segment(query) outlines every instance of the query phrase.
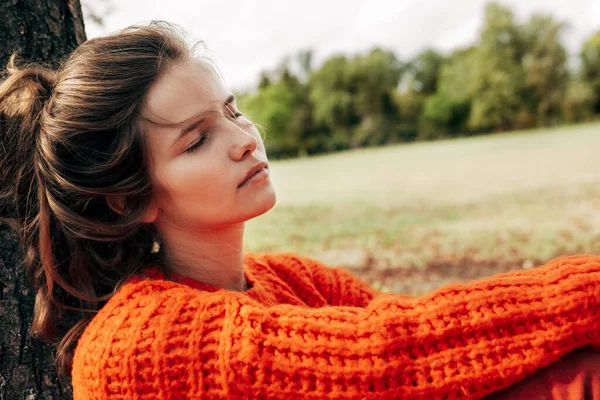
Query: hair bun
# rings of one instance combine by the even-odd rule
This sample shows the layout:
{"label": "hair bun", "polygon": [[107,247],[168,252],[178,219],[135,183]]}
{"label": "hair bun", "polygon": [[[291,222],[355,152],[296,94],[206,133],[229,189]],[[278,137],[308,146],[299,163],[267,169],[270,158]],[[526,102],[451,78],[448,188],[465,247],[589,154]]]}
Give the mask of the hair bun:
{"label": "hair bun", "polygon": [[2,95],[2,112],[12,116],[20,113],[18,112],[36,111],[40,102],[44,103],[50,98],[57,79],[57,72],[37,65],[26,66],[20,69],[16,64],[16,53],[10,57],[7,67],[8,76],[2,84],[0,91]]}
{"label": "hair bun", "polygon": [[17,67],[15,62],[16,54],[12,54],[6,69],[8,73],[5,78],[0,84],[0,141],[2,145],[0,149],[0,218],[12,213],[12,209],[21,201],[22,191],[34,179],[33,162],[36,147],[37,138],[42,128],[42,116],[46,105],[50,98],[57,79],[57,72],[39,66],[31,65],[23,68]]}

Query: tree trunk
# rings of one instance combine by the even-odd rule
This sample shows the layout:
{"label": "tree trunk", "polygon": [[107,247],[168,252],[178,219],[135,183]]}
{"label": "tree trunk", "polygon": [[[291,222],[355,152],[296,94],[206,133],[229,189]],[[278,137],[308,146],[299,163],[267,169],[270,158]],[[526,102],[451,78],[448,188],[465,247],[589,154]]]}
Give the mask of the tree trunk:
{"label": "tree trunk", "polygon": [[29,61],[48,63],[55,66],[62,57],[68,54],[79,44],[86,40],[83,19],[79,0],[55,0],[51,1],[33,0],[1,0],[0,5],[0,65],[5,66],[8,59],[14,51],[19,50],[21,59]]}
{"label": "tree trunk", "polygon": [[[34,299],[34,293],[26,279],[19,252],[17,237],[6,225],[0,225],[0,400],[72,399],[71,383],[66,379],[59,379],[54,364],[55,348],[30,337],[28,331],[32,322]],[[19,49],[19,60],[34,62],[42,62],[53,67],[57,65],[60,59],[69,53],[80,43],[86,39],[81,8],[79,0],[0,0],[0,66],[4,76],[5,66],[11,54]]]}

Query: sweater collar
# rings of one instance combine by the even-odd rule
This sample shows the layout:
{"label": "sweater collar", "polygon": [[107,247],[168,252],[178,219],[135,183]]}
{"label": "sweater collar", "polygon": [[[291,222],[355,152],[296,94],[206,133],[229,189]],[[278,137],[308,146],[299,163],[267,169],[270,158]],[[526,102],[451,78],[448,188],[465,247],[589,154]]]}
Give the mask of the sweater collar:
{"label": "sweater collar", "polygon": [[[181,283],[196,289],[209,292],[214,292],[225,289],[216,287],[172,271],[171,273],[173,282]],[[245,262],[243,271],[248,287],[246,291],[239,293],[247,293],[252,291],[256,291],[258,286],[255,275],[251,269],[249,264]],[[151,279],[156,279],[167,280],[167,278],[157,265],[149,264],[141,274],[143,278],[145,276]]]}

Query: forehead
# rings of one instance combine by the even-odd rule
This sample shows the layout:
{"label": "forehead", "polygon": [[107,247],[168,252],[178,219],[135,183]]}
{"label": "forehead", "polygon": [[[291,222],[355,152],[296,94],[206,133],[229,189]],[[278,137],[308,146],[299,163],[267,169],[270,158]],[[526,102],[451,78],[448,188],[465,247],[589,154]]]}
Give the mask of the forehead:
{"label": "forehead", "polygon": [[177,123],[185,120],[207,109],[215,108],[225,100],[229,94],[220,78],[211,66],[205,62],[197,60],[192,60],[179,64],[175,64],[166,70],[151,87],[147,95],[143,112],[144,118],[160,123]]}

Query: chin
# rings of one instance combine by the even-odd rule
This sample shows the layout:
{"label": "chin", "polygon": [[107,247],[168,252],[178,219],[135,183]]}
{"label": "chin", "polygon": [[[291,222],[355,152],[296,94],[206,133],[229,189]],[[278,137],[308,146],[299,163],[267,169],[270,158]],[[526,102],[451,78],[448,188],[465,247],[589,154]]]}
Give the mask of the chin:
{"label": "chin", "polygon": [[260,202],[255,203],[252,208],[247,215],[247,218],[244,218],[244,221],[246,221],[262,215],[266,213],[274,207],[276,203],[276,194],[274,190],[271,190],[269,194],[261,197]]}
{"label": "chin", "polygon": [[270,194],[265,200],[265,201],[261,202],[261,207],[258,208],[257,213],[255,217],[262,215],[269,211],[275,206],[276,202],[276,194],[274,190],[272,190]]}

